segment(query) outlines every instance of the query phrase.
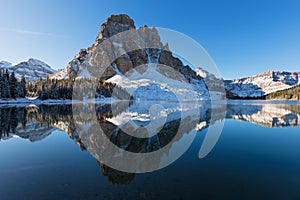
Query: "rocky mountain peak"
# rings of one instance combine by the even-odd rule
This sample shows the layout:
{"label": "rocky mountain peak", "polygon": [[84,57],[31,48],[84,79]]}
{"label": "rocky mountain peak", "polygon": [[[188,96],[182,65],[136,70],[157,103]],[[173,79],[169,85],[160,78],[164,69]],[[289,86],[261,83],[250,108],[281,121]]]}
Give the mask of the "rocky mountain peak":
{"label": "rocky mountain peak", "polygon": [[117,15],[112,15],[101,25],[100,30],[100,31],[96,40],[97,43],[99,43],[103,41],[103,39],[108,38],[121,32],[132,29],[135,29],[134,21],[127,15],[125,14],[119,14]]}
{"label": "rocky mountain peak", "polygon": [[[136,28],[132,19],[127,14],[120,14],[118,15],[112,15],[101,25],[99,33],[94,44],[90,47],[86,49],[81,49],[79,53],[68,64],[67,68],[58,73],[55,74],[49,78],[56,79],[88,77],[93,77],[94,75],[89,73],[92,71],[96,71],[107,68],[103,74],[102,78],[108,79],[120,72],[123,74],[135,68],[141,72],[143,71],[142,67],[136,68],[136,67],[144,65],[148,63],[154,63],[169,66],[182,74],[187,80],[194,79],[199,79],[195,71],[188,66],[184,66],[180,59],[174,56],[170,50],[168,44],[163,45],[158,30],[154,27],[151,28],[146,25],[137,29]],[[121,35],[114,37],[113,41],[109,47],[104,50],[102,45],[105,40],[117,34],[129,30],[133,30],[132,33]],[[107,58],[111,55],[115,55],[119,55],[113,63],[109,63],[110,67],[103,66],[107,64]]]}
{"label": "rocky mountain peak", "polygon": [[[122,14],[110,16],[101,26],[100,31],[94,44],[90,47],[81,50],[68,64],[67,68],[50,76],[51,79],[65,79],[98,78],[100,82],[112,84],[125,91],[130,95],[134,90],[131,88],[138,88],[142,85],[149,85],[147,92],[141,89],[139,98],[144,98],[144,93],[148,98],[152,93],[153,99],[162,97],[162,99],[169,98],[168,94],[177,92],[176,87],[180,84],[185,87],[192,86],[184,92],[188,93],[190,92],[201,99],[205,99],[209,98],[208,90],[202,77],[197,74],[190,66],[186,65],[170,51],[168,44],[163,44],[158,30],[154,27],[149,27],[145,26],[138,28],[135,27],[134,22],[129,16]],[[170,86],[175,83],[179,83],[175,86],[172,85],[172,90],[167,90],[165,85]],[[184,98],[190,96],[181,94]],[[106,92],[102,92],[106,98]],[[160,81],[155,81],[156,77]],[[103,91],[106,89],[104,84]],[[158,95],[159,90],[162,94]],[[117,34],[122,32],[125,34]]]}

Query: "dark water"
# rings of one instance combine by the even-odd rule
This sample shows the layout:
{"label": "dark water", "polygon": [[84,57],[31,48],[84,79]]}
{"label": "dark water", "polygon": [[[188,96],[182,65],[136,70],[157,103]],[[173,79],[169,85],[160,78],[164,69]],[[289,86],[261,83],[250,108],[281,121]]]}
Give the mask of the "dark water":
{"label": "dark water", "polygon": [[[299,199],[300,175],[300,105],[296,103],[281,102],[280,104],[249,102],[231,102],[225,110],[219,109],[215,112],[205,105],[200,105],[197,109],[191,108],[192,112],[186,111],[187,115],[181,115],[176,106],[170,105],[164,107],[170,109],[157,134],[147,138],[138,138],[136,134],[142,133],[143,129],[134,127],[147,127],[150,117],[148,113],[151,106],[140,104],[91,105],[87,104],[74,106],[70,105],[60,105],[0,106],[1,123],[0,160],[0,200],[13,199],[268,199]],[[105,136],[116,146],[126,151],[136,153],[143,153],[156,152],[160,149],[167,148],[158,160],[144,161],[148,166],[161,168],[147,173],[130,173],[114,169],[108,166],[105,156],[107,149],[103,148]],[[224,121],[224,127],[221,133],[216,137],[211,149],[204,157],[199,158],[199,152],[208,136],[208,126]],[[160,167],[163,157],[188,142],[191,137],[191,143],[180,157],[165,167]],[[112,154],[110,159],[120,159],[120,155]],[[142,163],[135,161],[141,171],[144,169]],[[174,140],[174,144],[170,148],[167,144]],[[180,133],[182,121],[184,123],[183,132]],[[135,134],[130,135],[126,130],[130,130]],[[131,127],[122,130],[122,126]],[[213,120],[212,113],[217,116]],[[98,133],[99,128],[103,134]]]}

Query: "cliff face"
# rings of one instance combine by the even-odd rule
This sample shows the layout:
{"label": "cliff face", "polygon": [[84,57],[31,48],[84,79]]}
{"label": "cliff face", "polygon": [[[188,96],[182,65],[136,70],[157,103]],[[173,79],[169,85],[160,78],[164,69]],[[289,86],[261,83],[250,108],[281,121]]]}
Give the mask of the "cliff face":
{"label": "cliff face", "polygon": [[136,28],[134,24],[134,21],[127,15],[122,14],[118,15],[113,15],[111,16],[101,25],[99,35],[98,33],[95,44],[98,44],[102,42],[103,40],[113,36],[121,32],[129,30],[134,29]]}

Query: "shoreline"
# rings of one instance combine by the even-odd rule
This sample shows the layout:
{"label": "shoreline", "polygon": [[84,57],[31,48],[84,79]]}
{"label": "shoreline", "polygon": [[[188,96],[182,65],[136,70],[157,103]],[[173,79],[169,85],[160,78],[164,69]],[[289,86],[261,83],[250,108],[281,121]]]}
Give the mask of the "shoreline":
{"label": "shoreline", "polygon": [[[1,99],[0,97],[0,105],[10,105],[15,104],[17,105],[24,104],[28,105],[33,104],[61,104],[82,103],[92,103],[96,102],[103,103],[113,103],[118,101],[122,101],[122,100],[111,98],[92,99],[88,99],[84,101],[65,99],[66,100],[60,99],[55,99],[39,100],[41,99],[30,100],[25,98],[7,99]],[[295,103],[300,104],[300,100],[289,99],[285,100],[279,99],[226,99],[227,104],[234,103],[243,102],[243,103],[247,102],[249,103],[253,102],[266,103],[273,103],[277,104],[281,102],[286,103],[288,102],[293,104]],[[199,100],[199,102],[206,102],[210,100],[208,100]],[[165,102],[160,100],[156,102]],[[150,100],[149,102],[150,102],[154,100]]]}

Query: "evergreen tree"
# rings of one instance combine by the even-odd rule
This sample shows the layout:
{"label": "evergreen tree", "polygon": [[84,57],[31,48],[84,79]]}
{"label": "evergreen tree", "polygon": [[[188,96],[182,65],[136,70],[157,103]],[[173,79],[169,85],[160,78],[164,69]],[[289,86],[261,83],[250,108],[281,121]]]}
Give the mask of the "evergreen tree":
{"label": "evergreen tree", "polygon": [[20,93],[20,97],[25,97],[26,95],[26,80],[24,75],[21,76],[20,84],[20,88],[21,92]]}
{"label": "evergreen tree", "polygon": [[3,78],[2,93],[2,98],[8,98],[10,97],[9,84],[9,76],[8,69],[4,70],[6,71],[3,70]]}
{"label": "evergreen tree", "polygon": [[0,98],[4,97],[3,96],[2,94],[3,92],[3,88],[4,80],[2,70],[0,72]]}
{"label": "evergreen tree", "polygon": [[9,81],[8,80],[4,80],[3,83],[2,94],[2,98],[10,98],[10,94]]}
{"label": "evergreen tree", "polygon": [[14,72],[12,72],[9,80],[10,93],[10,97],[15,99],[16,97],[17,92],[16,90],[16,86],[17,78],[16,80]]}
{"label": "evergreen tree", "polygon": [[4,73],[4,79],[5,81],[9,81],[9,73],[7,68]]}

